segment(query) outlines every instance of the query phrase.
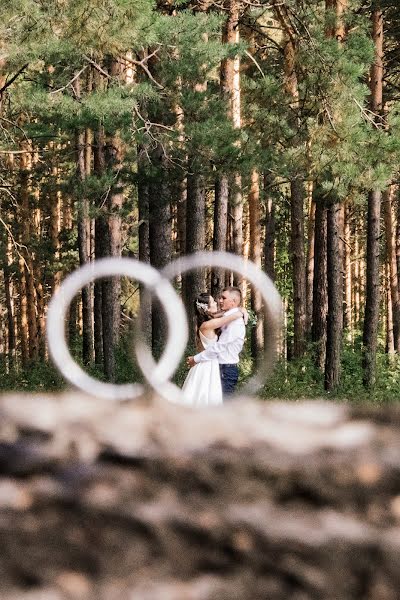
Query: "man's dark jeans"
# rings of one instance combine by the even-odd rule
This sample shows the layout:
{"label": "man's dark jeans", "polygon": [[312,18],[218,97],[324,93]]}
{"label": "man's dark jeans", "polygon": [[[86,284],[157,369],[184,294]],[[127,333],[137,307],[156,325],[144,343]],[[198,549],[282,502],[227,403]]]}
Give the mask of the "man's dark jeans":
{"label": "man's dark jeans", "polygon": [[221,380],[223,395],[227,395],[232,394],[235,390],[236,385],[238,381],[238,364],[219,364]]}

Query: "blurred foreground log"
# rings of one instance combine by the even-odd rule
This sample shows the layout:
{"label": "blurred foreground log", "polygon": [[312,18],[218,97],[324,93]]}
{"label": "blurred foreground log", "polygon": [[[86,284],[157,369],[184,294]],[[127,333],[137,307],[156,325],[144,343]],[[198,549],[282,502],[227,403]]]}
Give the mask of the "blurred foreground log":
{"label": "blurred foreground log", "polygon": [[115,405],[70,393],[63,396],[8,396],[0,399],[0,600],[397,600],[400,596],[400,411],[390,407],[379,410],[315,402],[286,404],[260,403],[245,400],[217,409],[193,412],[159,401]]}

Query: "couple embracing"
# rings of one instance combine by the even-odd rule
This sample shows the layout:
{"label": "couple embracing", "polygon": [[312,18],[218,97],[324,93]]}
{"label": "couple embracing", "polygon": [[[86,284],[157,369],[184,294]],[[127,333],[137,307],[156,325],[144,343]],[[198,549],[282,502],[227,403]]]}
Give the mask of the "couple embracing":
{"label": "couple embracing", "polygon": [[241,307],[242,298],[240,289],[235,287],[227,287],[222,292],[219,299],[220,312],[214,299],[209,294],[203,294],[197,298],[196,303],[198,355],[188,357],[187,364],[191,368],[182,388],[185,405],[197,406],[218,405],[223,403],[223,397],[233,393],[238,380],[238,370],[239,354],[243,347],[245,336],[245,326],[248,318],[246,310]]}

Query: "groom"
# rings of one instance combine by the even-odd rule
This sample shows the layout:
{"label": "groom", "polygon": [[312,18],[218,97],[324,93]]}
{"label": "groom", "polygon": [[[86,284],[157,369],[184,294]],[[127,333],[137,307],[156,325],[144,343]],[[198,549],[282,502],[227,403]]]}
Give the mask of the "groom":
{"label": "groom", "polygon": [[[197,363],[214,359],[218,359],[220,371],[223,395],[233,394],[238,380],[238,370],[239,354],[243,347],[245,336],[245,325],[243,319],[236,319],[222,328],[219,339],[205,350],[187,360],[188,365],[192,367]],[[228,287],[223,290],[219,300],[220,307],[225,315],[229,315],[236,311],[238,311],[242,301],[242,297],[240,289],[236,287]]]}

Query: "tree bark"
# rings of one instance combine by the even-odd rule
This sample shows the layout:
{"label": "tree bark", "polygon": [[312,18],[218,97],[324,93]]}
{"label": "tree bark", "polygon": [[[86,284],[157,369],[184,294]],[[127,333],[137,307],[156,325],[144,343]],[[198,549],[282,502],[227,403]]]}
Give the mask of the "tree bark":
{"label": "tree bark", "polygon": [[396,253],[396,259],[397,269],[398,281],[399,295],[400,293],[400,192],[398,188],[394,198],[395,202],[394,205],[395,209],[394,211],[396,215],[396,241],[395,245]]}
{"label": "tree bark", "polygon": [[350,210],[347,203],[344,208],[344,216],[345,220],[344,229],[344,282],[345,286],[344,301],[344,329],[346,329],[347,335],[347,339],[350,343],[353,338],[354,325],[353,322],[352,291],[353,285],[352,278],[351,257],[352,259],[353,250],[351,244]]}
{"label": "tree bark", "polygon": [[339,204],[335,203],[328,207],[327,216],[327,294],[328,302],[327,325],[326,360],[325,365],[325,389],[328,391],[334,391],[338,386],[340,382],[341,362],[341,352],[343,321],[343,286],[342,267],[343,263],[342,246],[341,242],[343,225],[341,208]]}
{"label": "tree bark", "polygon": [[[92,300],[92,285],[87,285],[81,289],[82,307],[82,360],[84,365],[88,365],[92,363],[94,358],[94,352]],[[77,225],[78,233],[78,249],[80,266],[83,266],[90,261],[90,232],[89,203],[87,198],[82,198],[78,203],[78,221]],[[77,132],[76,138],[77,174],[80,181],[83,182],[87,177],[85,159],[85,132]]]}
{"label": "tree bark", "polygon": [[28,327],[27,304],[26,284],[25,277],[25,265],[23,256],[21,255],[18,261],[19,268],[18,287],[18,303],[17,320],[19,344],[22,366],[24,368],[28,367],[29,357],[29,334]]}
{"label": "tree bark", "polygon": [[[229,185],[227,176],[222,175],[217,178],[215,185],[214,221],[213,236],[213,251],[226,251],[227,229],[228,204],[229,190]],[[211,293],[215,298],[224,286],[225,282],[225,278],[224,269],[213,268],[211,278]]]}
{"label": "tree bark", "polygon": [[[103,344],[103,320],[102,295],[104,280],[96,280],[94,283],[94,301],[93,305],[94,319],[94,341],[95,363],[98,367],[104,367]],[[105,218],[105,211],[99,199],[97,207],[97,212],[94,227],[94,240],[95,258],[99,259],[107,256],[108,240],[108,231]],[[94,134],[94,142],[93,163],[94,173],[99,177],[103,176],[106,168],[104,151],[105,145],[105,137],[103,128],[100,124]]]}
{"label": "tree bark", "polygon": [[[205,195],[204,180],[198,173],[188,174],[187,185],[187,210],[186,233],[186,254],[191,254],[198,251],[203,251],[205,247]],[[189,329],[189,340],[191,344],[195,344],[196,334],[196,316],[194,306],[195,299],[200,293],[205,291],[205,273],[204,269],[199,269],[188,273],[185,277],[185,300],[188,317]]]}
{"label": "tree bark", "polygon": [[276,225],[275,220],[275,203],[272,197],[268,195],[267,188],[268,181],[266,176],[264,176],[264,190],[265,212],[265,223],[264,246],[264,269],[268,276],[275,282],[275,229]]}
{"label": "tree bark", "polygon": [[3,273],[4,279],[5,297],[7,316],[7,351],[8,369],[12,371],[15,366],[16,340],[15,332],[14,309],[14,292],[13,294],[14,284],[11,276],[12,254],[11,238],[7,234],[7,245],[4,260]]}
{"label": "tree bark", "polygon": [[352,302],[354,309],[354,318],[353,320],[354,326],[357,330],[361,329],[361,278],[360,265],[361,261],[360,252],[360,233],[358,223],[358,216],[356,217],[354,228],[354,250],[353,273],[352,279],[353,281],[353,298]]}
{"label": "tree bark", "polygon": [[[250,192],[248,199],[250,231],[250,258],[261,270],[261,235],[260,212],[260,191],[259,174],[256,170],[252,170]],[[257,318],[256,324],[251,331],[251,353],[256,362],[263,349],[263,329],[262,306],[262,300],[260,292],[251,285],[251,307]]]}
{"label": "tree bark", "polygon": [[[240,72],[240,57],[236,56],[232,58],[223,59],[221,66],[221,88],[222,94],[227,103],[228,109],[228,115],[230,118],[234,129],[240,130],[241,126],[241,95]],[[232,177],[229,193],[229,202],[231,233],[231,244],[230,251],[239,255],[243,254],[243,208],[242,185],[241,173],[235,172]],[[227,13],[227,18],[224,25],[222,39],[225,44],[238,44],[240,40],[239,26],[240,0],[228,0]],[[242,276],[234,273],[233,278],[234,285],[242,286]]]}
{"label": "tree bark", "polygon": [[[52,188],[49,194],[49,234],[52,254],[56,262],[60,262],[60,242],[59,238],[61,223],[61,197],[60,193],[57,189],[59,181],[59,171],[57,166],[55,163],[55,155],[51,158],[53,162],[51,171],[52,175]],[[50,280],[50,286],[51,294],[53,294],[58,286],[60,281],[61,272],[59,268],[53,270]],[[54,145],[50,145],[50,146],[54,152]]]}
{"label": "tree bark", "polygon": [[[325,390],[334,391],[340,383],[341,367],[341,353],[343,330],[343,248],[344,214],[343,206],[334,199],[328,208],[327,215],[327,294],[328,300],[327,333],[325,372]],[[326,9],[333,8],[336,18],[331,29],[326,30],[327,37],[336,37],[339,44],[343,39],[345,32],[342,16],[347,4],[347,0],[326,0]]]}
{"label": "tree bark", "polygon": [[392,200],[394,193],[393,186],[383,194],[383,202],[385,223],[386,235],[386,249],[389,274],[388,272],[390,292],[392,315],[391,319],[393,324],[393,335],[394,349],[398,354],[400,351],[400,311],[399,292],[396,253],[396,244],[394,232],[394,223],[392,205]]}
{"label": "tree bark", "polygon": [[307,233],[307,259],[306,263],[307,267],[306,280],[306,333],[308,338],[311,338],[312,317],[313,311],[313,291],[314,269],[314,258],[315,236],[315,214],[316,208],[311,188],[310,194]]}
{"label": "tree bark", "polygon": [[394,336],[393,321],[393,311],[391,291],[390,271],[390,267],[387,262],[385,266],[384,280],[385,284],[384,289],[385,296],[386,328],[386,345],[385,350],[389,357],[389,362],[393,359],[395,352]]}
{"label": "tree bark", "polygon": [[[107,248],[106,255],[112,257],[121,257],[121,246],[122,242],[121,231],[121,211],[124,201],[123,184],[121,180],[121,173],[123,154],[123,146],[119,131],[106,135],[105,146],[105,158],[107,171],[113,175],[113,184],[108,195],[107,203],[106,234],[104,244]],[[104,373],[108,380],[114,381],[116,374],[116,352],[120,337],[121,289],[120,276],[103,279],[102,292],[102,313]],[[121,74],[121,66],[116,60],[112,60],[109,69],[111,77],[119,78]]]}
{"label": "tree bark", "polygon": [[381,195],[381,191],[373,191],[369,193],[368,202],[367,246],[366,289],[366,297],[364,318],[363,339],[363,382],[366,388],[370,388],[375,384],[376,372],[376,358],[379,317],[380,285],[380,217]]}
{"label": "tree bark", "polygon": [[315,216],[314,261],[313,296],[313,307],[311,337],[314,347],[314,360],[317,367],[322,371],[325,365],[326,353],[327,317],[328,307],[327,284],[327,209],[323,198],[317,198],[315,203],[316,207]]}
{"label": "tree bark", "polygon": [[[145,168],[145,162],[141,152],[141,147],[138,150],[138,207],[139,229],[138,233],[139,239],[139,261],[146,263],[150,263],[149,219],[149,183]],[[147,342],[151,347],[152,333],[152,321],[151,298],[144,285],[141,283],[139,288],[140,298],[141,329]]]}
{"label": "tree bark", "polygon": [[305,267],[304,238],[304,212],[303,208],[304,196],[304,191],[302,183],[298,180],[291,181],[291,248],[293,275],[294,334],[293,353],[294,358],[299,358],[303,356],[305,350],[306,332],[306,286]]}
{"label": "tree bark", "polygon": [[[379,280],[380,258],[380,226],[381,204],[381,191],[374,190],[369,193],[368,200],[367,245],[366,296],[363,336],[363,367],[364,371],[363,382],[367,389],[374,386],[376,375],[376,358],[379,317],[379,292],[380,284]],[[383,72],[383,17],[382,10],[378,8],[372,11],[372,35],[375,46],[375,59],[371,69],[370,87],[371,91],[371,109],[374,114],[380,114],[382,110]]]}
{"label": "tree bark", "polygon": [[[158,145],[152,154],[152,166],[155,172],[150,179],[149,194],[149,227],[150,263],[157,269],[161,269],[170,262],[172,253],[171,240],[171,212],[170,208],[168,183],[169,179],[162,148]],[[153,299],[152,306],[152,349],[158,355],[167,338],[167,324],[159,304],[156,300]]]}
{"label": "tree bark", "polygon": [[[295,174],[290,181],[291,197],[291,248],[293,275],[293,295],[294,327],[293,353],[294,359],[304,356],[306,336],[306,277],[304,223],[304,201],[305,195],[304,186],[300,177]],[[296,66],[298,48],[297,47],[296,34],[293,28],[291,20],[288,16],[286,6],[274,1],[275,12],[284,32],[284,62],[285,90],[290,100],[290,107],[293,113],[292,124],[295,131],[299,126],[299,96]]]}
{"label": "tree bark", "polygon": [[31,161],[31,153],[28,143],[24,142],[23,147],[24,152],[21,155],[20,175],[21,229],[22,253],[24,258],[23,263],[26,297],[26,307],[27,321],[29,336],[29,359],[33,361],[37,361],[39,354],[37,317],[36,294],[34,282],[34,267],[31,248],[31,227],[32,213],[30,205],[30,201],[31,185],[30,181]]}

